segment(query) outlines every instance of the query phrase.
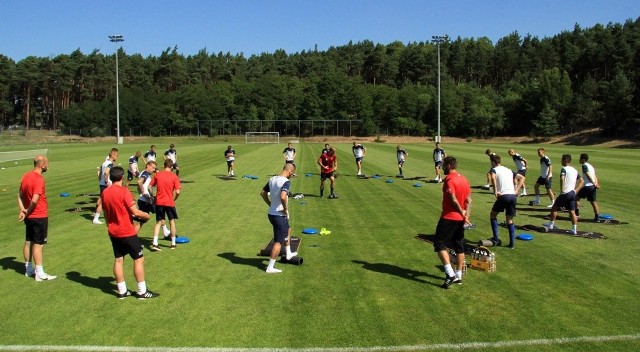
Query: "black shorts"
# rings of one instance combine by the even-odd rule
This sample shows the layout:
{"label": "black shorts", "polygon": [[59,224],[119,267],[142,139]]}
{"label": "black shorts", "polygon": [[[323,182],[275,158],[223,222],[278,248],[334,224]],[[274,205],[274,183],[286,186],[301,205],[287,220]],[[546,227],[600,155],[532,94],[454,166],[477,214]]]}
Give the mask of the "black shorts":
{"label": "black shorts", "polygon": [[524,170],[517,170],[517,172],[516,173],[525,177],[526,177],[526,169],[522,169]]}
{"label": "black shorts", "polygon": [[172,170],[175,170],[179,168],[178,162],[174,162],[172,168]]}
{"label": "black shorts", "polygon": [[355,160],[356,163],[359,163],[363,161],[363,157],[356,157]]}
{"label": "black shorts", "polygon": [[595,186],[591,185],[592,186],[586,186],[582,188],[581,188],[576,197],[576,200],[584,199],[585,198],[590,202],[595,202],[597,199],[597,189]]}
{"label": "black shorts", "polygon": [[43,245],[47,243],[48,235],[48,218],[35,218],[33,219],[25,219],[24,221],[26,229],[25,241],[28,241],[34,244]]}
{"label": "black shorts", "polygon": [[103,191],[109,186],[100,185],[99,188],[100,186],[100,195],[102,195]]}
{"label": "black shorts", "polygon": [[120,238],[114,237],[110,237],[115,258],[120,258],[128,255],[135,260],[143,257],[143,247],[141,241],[137,235],[126,237]]}
{"label": "black shorts", "polygon": [[441,168],[443,165],[443,161],[436,161],[435,163],[434,161],[434,166],[437,168]]}
{"label": "black shorts", "polygon": [[575,211],[576,207],[576,195],[575,191],[569,191],[571,192],[561,194],[559,195],[558,196],[554,202],[553,207],[554,209],[558,209],[563,208],[570,211]]}
{"label": "black shorts", "polygon": [[272,225],[273,229],[273,238],[274,242],[283,243],[285,242],[288,236],[290,226],[287,217],[283,216],[273,215],[269,214],[268,216],[269,220]]}
{"label": "black shorts", "polygon": [[507,216],[512,216],[512,217],[516,215],[516,206],[517,198],[515,194],[509,194],[505,195],[500,195],[493,205],[492,210],[493,212],[500,213],[504,211]]}
{"label": "black shorts", "polygon": [[147,213],[152,214],[150,213],[155,213],[155,205],[141,200],[140,199],[137,201],[137,205],[139,209],[140,210]]}
{"label": "black shorts", "polygon": [[328,178],[334,177],[334,172],[329,172],[331,173],[322,173],[320,174],[321,178],[322,181],[326,180]]}
{"label": "black shorts", "polygon": [[464,220],[457,221],[453,220],[443,219],[441,218],[437,225],[434,243],[433,244],[435,253],[449,248],[453,249],[458,253],[464,253]]}
{"label": "black shorts", "polygon": [[551,189],[552,187],[552,177],[546,178],[540,176],[537,180],[536,183],[536,184],[540,185],[544,185],[547,190]]}
{"label": "black shorts", "polygon": [[229,168],[231,166],[233,165],[235,160],[227,160],[227,164]]}
{"label": "black shorts", "polygon": [[134,178],[134,175],[136,178],[139,177],[139,172],[137,171],[134,173],[131,172],[131,170],[127,170],[127,180],[130,181]]}
{"label": "black shorts", "polygon": [[295,164],[294,160],[287,160],[286,159],[285,164],[291,164],[295,166]]}
{"label": "black shorts", "polygon": [[167,206],[155,205],[156,216],[156,220],[158,221],[165,220],[165,216],[169,220],[179,219],[178,218],[177,212],[175,207]]}

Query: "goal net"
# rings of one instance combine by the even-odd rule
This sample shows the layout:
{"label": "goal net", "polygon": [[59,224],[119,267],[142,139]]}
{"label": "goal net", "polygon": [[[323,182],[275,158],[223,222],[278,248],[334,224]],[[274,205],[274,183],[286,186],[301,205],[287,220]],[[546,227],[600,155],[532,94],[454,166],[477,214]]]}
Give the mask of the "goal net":
{"label": "goal net", "polygon": [[36,149],[34,150],[13,151],[9,152],[0,152],[0,163],[4,162],[24,160],[29,159],[34,159],[37,155],[41,155],[48,156],[48,149]]}
{"label": "goal net", "polygon": [[259,143],[272,143],[279,144],[279,132],[246,132],[245,139],[246,144]]}

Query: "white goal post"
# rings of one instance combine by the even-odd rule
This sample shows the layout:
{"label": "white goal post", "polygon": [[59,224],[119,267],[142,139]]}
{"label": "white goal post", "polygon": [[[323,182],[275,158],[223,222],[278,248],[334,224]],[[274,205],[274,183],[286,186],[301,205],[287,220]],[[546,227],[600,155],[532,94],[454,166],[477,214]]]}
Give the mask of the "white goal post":
{"label": "white goal post", "polygon": [[37,149],[33,150],[14,151],[8,152],[0,152],[0,163],[3,162],[31,159],[35,158],[38,155],[43,155],[48,157],[48,149]]}
{"label": "white goal post", "polygon": [[278,132],[246,132],[245,139],[246,144],[261,143],[272,143],[279,144],[280,137]]}

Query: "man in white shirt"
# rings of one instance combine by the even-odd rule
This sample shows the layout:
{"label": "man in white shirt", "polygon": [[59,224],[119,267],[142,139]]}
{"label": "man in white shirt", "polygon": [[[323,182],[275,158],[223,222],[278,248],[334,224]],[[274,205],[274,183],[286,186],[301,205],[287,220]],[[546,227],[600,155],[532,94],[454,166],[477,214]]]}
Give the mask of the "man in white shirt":
{"label": "man in white shirt", "polygon": [[490,220],[493,236],[490,240],[497,245],[502,245],[498,235],[499,225],[497,219],[497,214],[504,211],[506,218],[510,241],[508,245],[510,249],[515,249],[515,226],[512,218],[516,215],[516,204],[517,198],[514,183],[515,176],[512,170],[501,165],[501,157],[498,155],[491,155],[492,168],[490,171],[491,182],[496,198],[495,202],[490,213]]}
{"label": "man in white shirt", "polygon": [[555,222],[557,215],[558,209],[563,208],[569,211],[572,224],[572,230],[573,234],[577,234],[576,199],[577,192],[583,187],[584,182],[577,170],[571,166],[571,155],[567,154],[564,154],[561,161],[563,166],[561,170],[560,180],[561,192],[556,199],[553,205],[551,213],[550,222],[542,225],[551,229],[557,229]]}
{"label": "man in white shirt", "polygon": [[294,164],[285,164],[282,172],[278,175],[272,177],[263,188],[261,192],[261,196],[266,204],[269,206],[268,218],[273,228],[273,245],[269,263],[266,269],[266,273],[280,273],[282,270],[275,268],[274,266],[281,249],[282,243],[285,243],[286,255],[287,261],[298,254],[295,252],[291,252],[290,243],[290,239],[291,229],[289,223],[289,216],[288,199],[290,192],[290,179],[294,174],[296,169]]}

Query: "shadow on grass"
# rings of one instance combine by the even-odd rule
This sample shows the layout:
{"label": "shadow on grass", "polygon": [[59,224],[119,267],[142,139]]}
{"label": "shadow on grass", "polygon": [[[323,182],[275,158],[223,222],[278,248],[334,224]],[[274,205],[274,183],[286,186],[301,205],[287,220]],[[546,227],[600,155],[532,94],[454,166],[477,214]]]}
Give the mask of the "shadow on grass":
{"label": "shadow on grass", "polygon": [[227,252],[218,254],[218,257],[229,260],[233,264],[245,265],[254,267],[262,271],[265,269],[264,258],[246,258],[238,257],[235,252]]}
{"label": "shadow on grass", "polygon": [[237,178],[235,176],[221,175],[216,175],[217,178],[224,181],[237,181]]}
{"label": "shadow on grass", "polygon": [[103,276],[96,278],[84,276],[80,273],[76,271],[66,272],[66,277],[71,281],[73,281],[90,288],[98,289],[107,294],[111,295],[115,294],[115,279],[112,277],[107,277]]}
{"label": "shadow on grass", "polygon": [[1,267],[3,271],[10,270],[12,270],[19,274],[23,275],[25,271],[25,264],[22,262],[18,261],[16,257],[5,257],[0,259],[0,267]]}
{"label": "shadow on grass", "polygon": [[431,278],[440,280],[444,279],[440,276],[436,276],[425,272],[417,271],[396,266],[391,264],[383,263],[371,263],[363,261],[357,260],[352,260],[353,263],[357,264],[362,265],[363,269],[381,273],[386,274],[397,276],[401,278],[428,284],[440,287],[440,284],[433,283],[425,280],[421,279],[421,277]]}

